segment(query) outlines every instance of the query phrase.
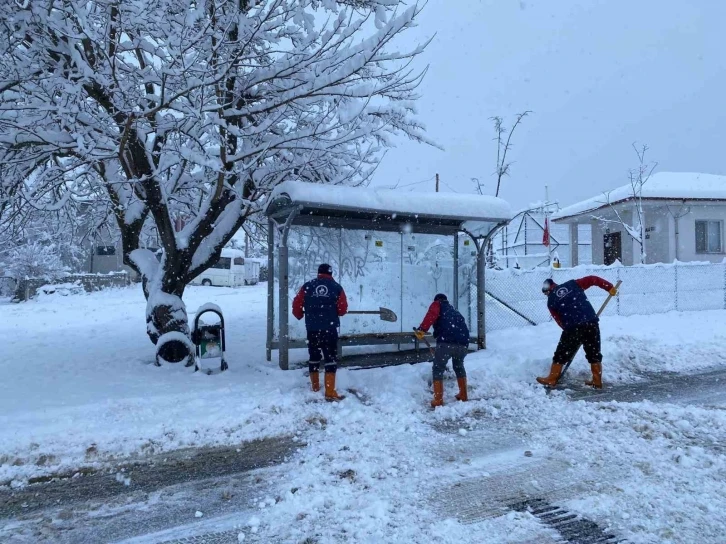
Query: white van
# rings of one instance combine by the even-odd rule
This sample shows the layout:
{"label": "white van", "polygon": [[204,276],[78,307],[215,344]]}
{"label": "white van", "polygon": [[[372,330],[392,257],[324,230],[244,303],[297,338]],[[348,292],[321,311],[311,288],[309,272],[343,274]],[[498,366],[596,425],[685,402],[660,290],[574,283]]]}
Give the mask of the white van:
{"label": "white van", "polygon": [[244,285],[254,285],[258,283],[259,279],[260,264],[257,260],[245,259],[241,251],[230,249],[223,249],[219,260],[209,268],[190,282],[194,285],[236,287]]}

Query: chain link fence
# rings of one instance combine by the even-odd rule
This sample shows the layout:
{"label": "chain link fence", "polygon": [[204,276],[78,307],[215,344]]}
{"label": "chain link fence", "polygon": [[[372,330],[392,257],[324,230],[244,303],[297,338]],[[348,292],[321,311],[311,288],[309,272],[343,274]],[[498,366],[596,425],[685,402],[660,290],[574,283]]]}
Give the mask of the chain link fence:
{"label": "chain link fence", "polygon": [[[680,263],[676,264],[648,265],[627,267],[582,266],[575,269],[558,269],[540,268],[529,270],[487,270],[486,283],[486,330],[490,331],[516,327],[524,327],[547,322],[551,320],[541,288],[543,281],[551,276],[557,284],[590,275],[603,277],[614,284],[618,281],[623,281],[619,295],[606,308],[604,315],[647,315],[677,311],[726,309],[726,263]],[[607,292],[593,287],[586,294],[597,310],[607,297]],[[476,308],[476,285],[472,285],[464,293],[469,298],[471,307]]]}

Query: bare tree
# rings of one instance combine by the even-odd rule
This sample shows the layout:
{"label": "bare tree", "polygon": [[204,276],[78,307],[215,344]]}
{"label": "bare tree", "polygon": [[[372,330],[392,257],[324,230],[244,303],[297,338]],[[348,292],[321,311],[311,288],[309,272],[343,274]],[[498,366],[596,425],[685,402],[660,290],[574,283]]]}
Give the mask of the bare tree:
{"label": "bare tree", "polygon": [[665,205],[669,214],[673,217],[674,221],[675,260],[678,261],[679,235],[680,235],[679,220],[689,214],[691,210],[691,207],[687,205],[684,199],[677,208],[673,207],[669,204]]}
{"label": "bare tree", "polygon": [[[278,183],[291,178],[330,184],[361,184],[371,176],[393,134],[404,134],[418,142],[428,141],[414,118],[416,90],[424,72],[412,70],[411,63],[425,46],[399,52],[390,47],[397,35],[414,25],[421,7],[398,0],[212,0],[202,3],[179,0],[89,0],[85,2],[58,0],[25,0],[0,4],[0,213],[52,193],[59,207],[82,192],[106,207],[121,234],[124,262],[141,275],[147,300],[147,331],[162,359],[179,362],[190,355],[188,319],[182,297],[187,283],[218,260],[222,248],[247,221],[259,213],[265,198]],[[142,244],[143,230],[152,227],[162,249],[161,260]],[[185,226],[177,230],[175,219],[184,216]]]}
{"label": "bare tree", "polygon": [[[533,112],[528,110],[516,115],[516,119],[509,130],[505,127],[503,118],[499,116],[495,116],[489,119],[493,122],[496,137],[497,146],[496,169],[495,173],[497,180],[495,194],[494,196],[498,197],[501,189],[501,184],[504,177],[509,175],[510,168],[513,161],[507,161],[507,156],[513,145],[512,140],[513,134],[524,118]],[[486,251],[486,259],[488,268],[495,268],[497,265],[497,257],[493,247],[492,239],[490,239]],[[479,178],[471,178],[479,194],[484,194],[483,183]]]}
{"label": "bare tree", "polygon": [[[510,130],[504,124],[504,119],[499,116],[495,116],[490,119],[493,123],[496,136],[497,148],[496,169],[495,173],[497,180],[495,195],[498,197],[501,189],[501,184],[504,177],[509,175],[509,172],[512,162],[507,162],[507,156],[509,151],[512,147],[512,137],[516,129],[525,117],[532,113],[528,110],[516,115],[516,118]],[[478,193],[483,194],[483,184],[479,178],[471,178],[474,183]]]}
{"label": "bare tree", "polygon": [[[646,163],[646,154],[649,148],[644,144],[639,147],[636,142],[632,144],[638,158],[638,166],[629,171],[629,191],[625,198],[619,198],[616,202],[612,202],[612,191],[605,193],[606,202],[617,219],[610,219],[599,216],[592,217],[604,224],[619,224],[639,246],[640,264],[646,264],[646,249],[645,245],[646,235],[646,227],[642,201],[643,186],[647,183],[658,163]],[[633,202],[633,218],[632,222],[625,221],[617,205],[624,201]]]}

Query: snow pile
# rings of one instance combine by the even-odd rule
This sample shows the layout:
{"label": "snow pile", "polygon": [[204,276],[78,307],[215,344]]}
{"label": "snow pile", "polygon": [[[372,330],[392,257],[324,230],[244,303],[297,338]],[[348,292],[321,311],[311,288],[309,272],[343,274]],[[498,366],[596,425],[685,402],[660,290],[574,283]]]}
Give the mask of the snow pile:
{"label": "snow pile", "polygon": [[197,315],[207,312],[215,313],[219,315],[224,315],[220,306],[214,303],[209,302],[204,304],[203,304],[197,309],[196,314]]}
{"label": "snow pile", "polygon": [[603,524],[613,527],[630,542],[703,542],[720,543],[726,533],[726,518],[723,513],[726,502],[723,480],[726,468],[723,446],[726,436],[726,413],[721,410],[709,410],[691,406],[655,405],[647,402],[631,405],[614,403],[568,405],[561,415],[568,421],[567,432],[552,433],[547,441],[551,452],[574,466],[580,465],[602,471],[607,484],[608,474],[617,475],[615,485],[603,485],[602,490],[570,501],[565,505],[570,511],[602,520]]}
{"label": "snow pile", "polygon": [[[486,479],[518,459],[535,466],[545,460],[568,467],[561,476],[590,474],[597,484],[590,491],[562,498],[560,504],[634,543],[721,543],[726,497],[722,483],[726,468],[721,444],[726,443],[726,411],[688,405],[571,402],[561,392],[547,396],[533,378],[546,373],[560,331],[554,324],[499,331],[488,336],[489,349],[466,357],[471,402],[455,403],[456,380],[446,379],[444,408],[428,411],[430,364],[411,365],[364,371],[338,370],[338,391],[348,396],[342,403],[325,404],[301,372],[283,372],[264,362],[265,287],[238,289],[189,289],[184,301],[196,308],[210,297],[227,311],[229,371],[215,376],[196,374],[180,365],[152,366],[154,349],[146,337],[143,324],[144,302],[138,288],[31,301],[27,305],[0,305],[5,328],[0,333],[0,369],[5,379],[0,385],[0,482],[21,485],[30,477],[70,472],[80,467],[105,468],[129,456],[143,456],[189,446],[228,444],[269,436],[292,435],[304,444],[270,484],[273,491],[255,499],[252,512],[241,513],[238,527],[261,541],[302,542],[307,538],[319,542],[549,542],[555,535],[530,514],[512,512],[468,526],[442,513],[432,495],[470,477]],[[683,372],[722,364],[725,311],[603,318],[604,381],[608,384],[642,380],[646,374],[665,370]],[[517,450],[487,457],[487,436],[512,435],[523,442]],[[571,367],[569,379],[580,383],[590,374],[581,353]],[[118,485],[134,487],[126,473],[117,473]],[[303,363],[305,352],[293,351],[294,362]]]}
{"label": "snow pile", "polygon": [[[146,336],[143,323],[144,299],[137,287],[59,298],[44,298],[21,305],[1,305],[4,326],[0,334],[0,369],[5,378],[0,385],[0,442],[4,443],[0,483],[102,463],[107,456],[143,455],[188,446],[208,444],[228,444],[257,437],[277,435],[298,430],[314,409],[300,407],[307,394],[307,384],[299,372],[280,372],[275,363],[264,362],[266,291],[264,287],[213,290],[190,288],[184,298],[196,307],[212,296],[225,308],[228,371],[216,377],[203,376],[182,365],[153,366],[154,348]],[[721,326],[725,312],[715,311],[640,317],[604,317],[602,324],[606,383],[640,380],[643,373],[665,371],[690,371],[720,364],[726,333]],[[499,331],[489,335],[487,351],[468,356],[467,369],[482,372],[486,384],[495,379],[529,385],[535,376],[547,372],[560,330],[553,323],[534,327]],[[341,388],[349,387],[352,375],[376,392],[385,382],[395,383],[402,368],[354,373],[340,371]],[[585,379],[589,370],[581,353],[570,370],[571,379]],[[409,385],[418,398],[424,399],[425,382],[418,381]],[[306,350],[292,350],[293,364],[303,364],[307,357]],[[429,373],[428,365],[419,365],[422,380]],[[386,402],[398,402],[392,390]],[[399,405],[396,409],[413,410],[413,406]],[[94,444],[92,457],[85,452]],[[236,407],[231,417],[229,405]]]}
{"label": "snow pile", "polygon": [[57,294],[64,296],[79,294],[84,291],[83,285],[78,281],[71,283],[47,284],[40,286],[37,290],[38,293],[42,295],[50,295]]}

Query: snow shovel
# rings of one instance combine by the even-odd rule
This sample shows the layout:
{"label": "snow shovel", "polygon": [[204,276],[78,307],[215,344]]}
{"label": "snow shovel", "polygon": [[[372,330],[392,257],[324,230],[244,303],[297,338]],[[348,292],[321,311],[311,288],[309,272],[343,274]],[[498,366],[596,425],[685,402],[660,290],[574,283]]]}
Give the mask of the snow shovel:
{"label": "snow shovel", "polygon": [[379,315],[380,319],[384,321],[391,322],[397,322],[397,315],[392,310],[385,308],[381,307],[376,311],[371,310],[369,311],[348,311],[348,314],[373,315]]}
{"label": "snow shovel", "polygon": [[[565,375],[570,365],[574,359],[581,346],[575,351],[575,353],[571,359],[565,365],[557,380],[556,386],[558,385]],[[613,295],[608,295],[608,296],[598,311],[597,314],[598,318],[602,314],[610,300],[613,298]],[[619,280],[615,285],[616,290],[619,291],[620,286],[623,282]]]}
{"label": "snow shovel", "polygon": [[[430,352],[431,356],[435,356],[435,351],[427,339],[424,337],[422,340],[428,348]],[[418,329],[414,327],[413,329],[414,331],[414,335]]]}

